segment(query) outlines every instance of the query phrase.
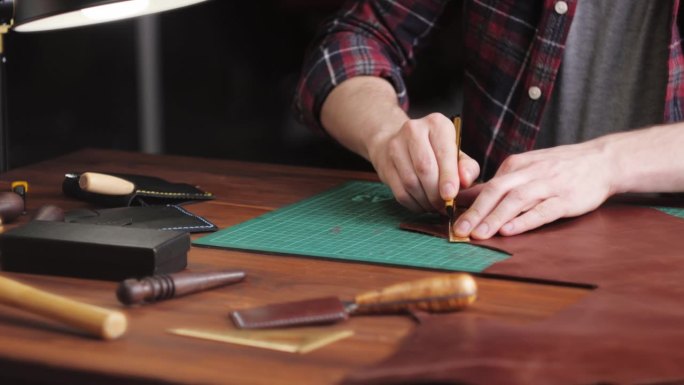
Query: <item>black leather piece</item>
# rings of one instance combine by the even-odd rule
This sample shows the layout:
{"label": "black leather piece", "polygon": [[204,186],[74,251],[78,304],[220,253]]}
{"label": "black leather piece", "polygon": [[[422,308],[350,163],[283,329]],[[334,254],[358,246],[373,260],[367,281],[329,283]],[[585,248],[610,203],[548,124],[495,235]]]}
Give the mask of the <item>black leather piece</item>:
{"label": "black leather piece", "polygon": [[146,228],[160,230],[167,230],[182,231],[191,233],[215,231],[219,228],[204,218],[193,214],[181,207],[172,205],[160,206],[126,207],[96,210],[82,209],[68,212],[65,216],[65,222],[118,226],[125,226],[137,228]]}
{"label": "black leather piece", "polygon": [[78,182],[81,173],[66,173],[62,188],[65,195],[78,199],[94,203],[101,206],[114,207],[158,205],[177,204],[197,200],[209,200],[214,199],[211,193],[205,192],[196,187],[186,183],[172,183],[160,178],[149,176],[130,174],[106,173],[110,175],[115,176],[129,181],[135,185],[135,192],[131,194],[116,196],[92,193],[81,189]]}
{"label": "black leather piece", "polygon": [[137,278],[151,275],[173,273],[184,269],[187,264],[187,253],[190,247],[190,236],[183,232],[71,223],[40,221],[32,221],[25,225],[8,231],[0,235],[0,256],[3,270],[36,274],[56,275],[117,281],[129,278]]}

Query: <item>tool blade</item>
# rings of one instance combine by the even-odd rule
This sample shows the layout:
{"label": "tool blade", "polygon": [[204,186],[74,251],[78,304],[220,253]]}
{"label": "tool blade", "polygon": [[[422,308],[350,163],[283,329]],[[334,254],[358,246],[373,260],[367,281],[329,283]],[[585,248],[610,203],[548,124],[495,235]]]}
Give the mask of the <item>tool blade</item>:
{"label": "tool blade", "polygon": [[305,325],[333,323],[342,320],[346,320],[349,316],[344,303],[336,297],[326,297],[299,301],[273,304],[260,307],[234,311],[230,312],[230,316],[237,328],[248,329],[271,328]]}

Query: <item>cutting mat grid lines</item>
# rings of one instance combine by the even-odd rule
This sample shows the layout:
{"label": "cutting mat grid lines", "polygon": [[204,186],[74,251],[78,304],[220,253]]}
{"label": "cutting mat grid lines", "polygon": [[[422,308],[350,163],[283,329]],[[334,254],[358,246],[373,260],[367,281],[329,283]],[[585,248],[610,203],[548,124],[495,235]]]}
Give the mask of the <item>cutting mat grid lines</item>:
{"label": "cutting mat grid lines", "polygon": [[450,243],[440,238],[399,230],[399,222],[410,220],[416,216],[397,204],[388,188],[380,183],[355,181],[231,227],[196,240],[194,244],[200,246],[249,250],[273,253],[298,255],[374,263],[461,271],[480,272],[496,262],[506,259],[509,254],[464,243]]}

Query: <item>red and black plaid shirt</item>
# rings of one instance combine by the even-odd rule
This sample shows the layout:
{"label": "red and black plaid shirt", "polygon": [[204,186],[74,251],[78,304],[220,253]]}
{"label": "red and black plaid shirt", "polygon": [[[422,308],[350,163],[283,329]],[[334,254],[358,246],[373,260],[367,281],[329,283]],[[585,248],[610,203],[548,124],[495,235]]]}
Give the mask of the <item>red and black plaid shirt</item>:
{"label": "red and black plaid shirt", "polygon": [[[463,149],[481,164],[483,178],[490,178],[507,155],[526,151],[533,148],[544,108],[549,100],[558,74],[566,39],[575,11],[577,0],[549,0],[527,1],[505,0],[464,0],[464,67]],[[316,46],[308,53],[294,104],[302,120],[313,126],[320,127],[319,116],[322,104],[328,94],[336,85],[349,78],[361,75],[379,76],[388,79],[394,86],[401,106],[408,109],[408,97],[402,76],[414,65],[415,50],[435,26],[448,0],[366,0],[348,2],[340,13],[323,26]],[[679,0],[668,2],[672,9],[667,91],[663,98],[665,107],[663,122],[683,121],[684,83],[684,66],[678,22]]]}

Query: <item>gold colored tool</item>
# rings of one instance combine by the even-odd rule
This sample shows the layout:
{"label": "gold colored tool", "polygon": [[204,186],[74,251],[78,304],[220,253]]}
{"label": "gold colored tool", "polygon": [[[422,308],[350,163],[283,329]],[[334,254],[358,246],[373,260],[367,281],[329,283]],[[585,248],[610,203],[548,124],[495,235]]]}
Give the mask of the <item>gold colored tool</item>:
{"label": "gold colored tool", "polygon": [[[448,218],[448,236],[449,242],[469,242],[471,238],[467,237],[459,237],[454,234],[453,229],[453,225],[455,221],[456,217],[456,204],[455,198],[450,200],[445,201],[445,207]],[[461,138],[461,119],[458,115],[453,118],[453,123],[455,128],[456,140],[457,158],[460,158]]]}
{"label": "gold colored tool", "polygon": [[351,301],[344,301],[335,296],[320,297],[296,301],[276,303],[258,307],[230,311],[230,317],[238,328],[249,329],[282,328],[294,326],[332,323],[346,320],[352,315],[405,314],[415,311],[423,311],[439,313],[463,310],[475,301],[477,296],[477,283],[471,275],[462,272],[420,279],[415,281],[399,283],[381,289],[359,294]]}
{"label": "gold colored tool", "polygon": [[177,328],[166,330],[170,333],[183,336],[255,347],[294,353],[304,354],[342,339],[352,336],[355,333],[351,330],[323,330],[319,328],[303,328],[280,330],[210,330]]}

